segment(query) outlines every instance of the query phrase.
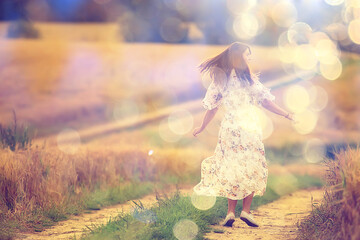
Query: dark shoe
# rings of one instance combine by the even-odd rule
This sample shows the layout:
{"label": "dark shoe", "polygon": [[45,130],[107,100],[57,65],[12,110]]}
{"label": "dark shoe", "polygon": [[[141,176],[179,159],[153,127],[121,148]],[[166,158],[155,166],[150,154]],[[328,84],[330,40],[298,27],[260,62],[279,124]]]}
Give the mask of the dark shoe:
{"label": "dark shoe", "polygon": [[226,217],[221,223],[222,226],[227,226],[232,227],[234,220],[235,222],[235,217],[234,213],[230,212]]}
{"label": "dark shoe", "polygon": [[259,227],[258,223],[253,219],[253,215],[250,213],[248,213],[244,211],[242,211],[240,217],[240,219],[244,221],[248,226],[255,227]]}

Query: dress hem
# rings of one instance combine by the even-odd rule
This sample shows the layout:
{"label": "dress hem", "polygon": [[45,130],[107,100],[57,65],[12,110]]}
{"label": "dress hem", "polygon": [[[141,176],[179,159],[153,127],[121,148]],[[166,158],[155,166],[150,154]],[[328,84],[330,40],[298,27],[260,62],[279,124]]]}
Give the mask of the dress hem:
{"label": "dress hem", "polygon": [[196,185],[193,189],[194,192],[198,195],[202,196],[219,197],[224,197],[233,200],[241,200],[245,198],[251,194],[253,191],[254,193],[253,197],[256,196],[263,196],[265,192],[266,189],[262,190],[264,191],[255,190],[247,192],[244,196],[240,198],[235,196],[229,196],[231,195],[224,193],[225,194],[221,194],[219,191],[212,193],[207,192],[209,191],[199,191],[195,190]]}

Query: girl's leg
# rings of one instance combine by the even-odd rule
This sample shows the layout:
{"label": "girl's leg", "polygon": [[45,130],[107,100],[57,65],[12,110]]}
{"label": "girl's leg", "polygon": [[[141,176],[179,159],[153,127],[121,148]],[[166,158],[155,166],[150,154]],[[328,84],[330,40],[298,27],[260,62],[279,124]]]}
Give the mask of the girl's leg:
{"label": "girl's leg", "polygon": [[231,212],[235,214],[235,210],[236,206],[238,200],[233,200],[228,198],[228,210],[227,214],[229,214]]}
{"label": "girl's leg", "polygon": [[250,213],[250,208],[254,193],[253,191],[252,194],[249,195],[243,199],[243,211],[244,211],[248,213]]}

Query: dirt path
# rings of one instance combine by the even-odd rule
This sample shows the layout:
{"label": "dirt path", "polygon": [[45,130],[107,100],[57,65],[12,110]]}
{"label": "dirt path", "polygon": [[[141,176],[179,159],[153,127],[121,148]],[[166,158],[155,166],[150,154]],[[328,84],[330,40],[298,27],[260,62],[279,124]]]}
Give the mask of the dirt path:
{"label": "dirt path", "polygon": [[310,189],[300,190],[288,195],[286,195],[271,203],[261,206],[255,210],[251,210],[254,216],[254,219],[261,225],[257,228],[249,226],[239,218],[240,213],[236,212],[236,219],[231,228],[227,227],[223,227],[218,225],[212,226],[212,228],[225,230],[225,233],[218,233],[212,232],[205,235],[205,239],[213,240],[223,239],[230,240],[234,239],[251,240],[270,240],[274,239],[279,240],[288,240],[296,238],[296,229],[297,231],[296,223],[301,220],[301,218],[309,214],[312,209],[312,204],[311,199],[313,196],[313,203],[319,203],[323,197],[323,189],[312,188]]}
{"label": "dirt path", "polygon": [[[93,228],[93,224],[97,225],[100,224],[106,224],[110,217],[114,217],[123,212],[130,212],[135,204],[131,200],[124,203],[106,207],[100,210],[96,211],[92,211],[92,213],[85,213],[81,215],[77,216],[73,216],[68,220],[59,222],[58,224],[49,228],[42,232],[36,233],[23,233],[15,239],[38,240],[46,240],[50,239],[55,240],[64,240],[73,239],[75,235],[78,240],[83,232],[88,232],[89,230],[86,226]],[[142,198],[134,200],[136,201],[141,200],[145,208],[152,206],[156,202],[157,202],[155,194],[150,194]],[[191,194],[193,185],[180,185],[179,188],[181,194],[184,195]],[[176,190],[175,186],[172,186],[162,190],[158,190],[161,196],[163,196],[164,192],[170,197]]]}
{"label": "dirt path", "polygon": [[[300,190],[294,193],[282,197],[274,202],[261,206],[256,210],[252,210],[254,217],[261,225],[259,228],[253,228],[248,226],[238,218],[239,213],[237,213],[235,222],[232,228],[217,226],[212,226],[217,229],[223,229],[226,233],[216,233],[212,232],[204,236],[208,239],[225,239],[229,240],[234,239],[247,239],[251,240],[260,239],[269,239],[286,240],[295,238],[296,222],[302,217],[309,214],[311,207],[311,195],[316,202],[322,199],[323,189],[312,189]],[[134,204],[131,200],[125,203],[112,206],[90,213],[83,214],[79,216],[72,216],[69,220],[60,222],[56,225],[42,232],[33,234],[21,234],[17,239],[41,240],[50,239],[59,240],[72,239],[75,235],[78,240],[83,232],[87,232],[90,230],[87,227],[93,228],[92,224],[106,224],[110,217],[114,217],[121,212],[128,212],[132,210]],[[156,201],[156,194],[150,194],[140,199],[145,207],[151,207]],[[192,189],[193,185],[181,185],[180,189],[181,195],[191,195],[193,191]],[[175,187],[170,187],[165,190],[159,191],[162,195],[165,191],[169,196],[176,191]]]}

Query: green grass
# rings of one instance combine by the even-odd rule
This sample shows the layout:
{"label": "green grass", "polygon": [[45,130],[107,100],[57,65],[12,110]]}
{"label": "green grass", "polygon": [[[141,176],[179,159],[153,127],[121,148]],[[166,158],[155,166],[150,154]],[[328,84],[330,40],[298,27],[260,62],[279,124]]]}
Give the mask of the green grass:
{"label": "green grass", "polygon": [[97,190],[88,195],[85,200],[85,208],[91,210],[99,210],[103,207],[125,202],[131,199],[135,199],[142,196],[148,194],[153,191],[154,187],[154,182],[131,182],[129,185],[112,187],[104,190]]}
{"label": "green grass", "polygon": [[[151,208],[147,209],[142,206],[141,201],[135,205],[136,209],[133,213],[122,213],[115,218],[109,220],[107,224],[99,225],[92,228],[88,235],[81,238],[86,240],[105,239],[178,239],[174,236],[173,229],[176,223],[183,219],[188,219],[192,221],[196,224],[198,231],[195,239],[202,239],[205,233],[211,231],[210,225],[216,224],[223,219],[227,211],[227,199],[222,197],[218,197],[214,206],[207,210],[199,210],[192,205],[190,196],[182,196],[177,192],[169,197],[160,198]],[[307,175],[303,176],[294,175],[282,176],[277,176],[269,175],[267,190],[263,196],[254,196],[251,209],[255,209],[262,205],[276,200],[285,194],[301,189],[307,188],[313,186],[322,187],[323,183],[321,179]],[[295,185],[290,188],[286,188],[286,191],[274,191],[274,187],[280,182],[285,182],[290,179]],[[239,212],[242,208],[242,201],[238,201],[236,211]]]}
{"label": "green grass", "polygon": [[[78,215],[84,212],[88,213],[94,210],[99,210],[104,207],[127,202],[127,201],[139,198],[153,192],[157,189],[162,189],[175,184],[184,183],[196,183],[198,180],[197,174],[190,173],[183,176],[179,176],[167,174],[162,175],[159,180],[154,182],[150,181],[140,181],[138,178],[134,177],[131,182],[122,182],[117,186],[102,186],[101,188],[99,183],[94,184],[94,188],[90,190],[82,187],[83,194],[79,196],[72,195],[61,205],[53,204],[49,209],[36,208],[26,219],[22,219],[28,227],[32,228],[36,232],[42,232],[47,228],[55,225],[60,221],[67,220],[72,215]],[[5,220],[0,222],[0,239],[12,239],[18,230],[22,231],[26,230],[14,220],[8,219],[1,217]]]}
{"label": "green grass", "polygon": [[[5,240],[12,239],[12,236],[15,236],[16,232],[16,228],[17,230],[19,228],[18,223],[14,220],[8,220],[4,217],[6,216],[0,216],[0,239]],[[0,212],[0,215],[6,215],[2,212]]]}
{"label": "green grass", "polygon": [[[155,186],[161,188],[167,185],[165,182],[143,182],[135,181],[127,184],[114,187],[105,187],[101,190],[99,186],[93,192],[86,192],[79,198],[69,198],[65,204],[58,206],[60,205],[53,204],[50,208],[46,209],[37,208],[29,215],[27,219],[23,219],[27,224],[31,228],[36,232],[42,232],[47,228],[56,225],[57,222],[69,219],[69,216],[74,215],[78,215],[83,212],[88,213],[92,210],[99,210],[104,207],[126,202],[126,201],[138,198],[150,193],[154,190]],[[20,228],[20,226],[16,225],[16,220],[11,226],[8,221],[0,223],[0,229],[6,229],[7,231],[6,236],[10,237],[14,236],[15,230]],[[3,238],[0,233],[0,239],[4,239]]]}

